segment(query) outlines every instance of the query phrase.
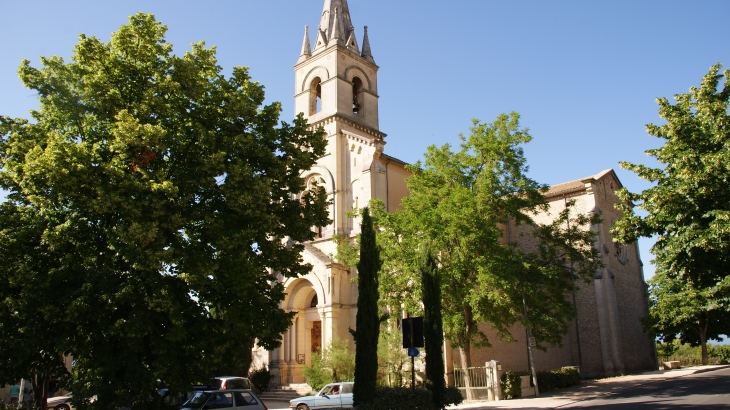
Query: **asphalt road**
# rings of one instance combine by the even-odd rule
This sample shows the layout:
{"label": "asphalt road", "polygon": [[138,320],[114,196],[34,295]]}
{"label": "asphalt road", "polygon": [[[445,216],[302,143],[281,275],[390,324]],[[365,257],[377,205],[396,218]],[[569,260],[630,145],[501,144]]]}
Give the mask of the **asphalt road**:
{"label": "asphalt road", "polygon": [[715,410],[730,410],[730,368],[690,375],[632,388],[612,394],[559,407],[561,409],[624,410],[631,409],[674,410],[692,409]]}

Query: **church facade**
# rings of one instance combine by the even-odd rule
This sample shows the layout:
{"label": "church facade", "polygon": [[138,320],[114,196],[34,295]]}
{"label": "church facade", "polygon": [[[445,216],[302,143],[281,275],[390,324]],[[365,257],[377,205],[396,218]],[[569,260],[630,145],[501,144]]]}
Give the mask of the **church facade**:
{"label": "church facade", "polygon": [[[302,259],[314,267],[305,277],[282,279],[287,294],[281,308],[296,314],[291,327],[283,336],[281,346],[273,351],[255,350],[254,365],[266,364],[282,384],[304,383],[303,368],[311,363],[311,352],[327,346],[333,338],[348,341],[353,352],[355,347],[347,328],[355,328],[357,285],[351,280],[356,273],[337,263],[333,257],[337,250],[332,236],[353,237],[359,233],[359,220],[347,216],[349,211],[365,206],[372,199],[381,199],[390,213],[398,209],[402,198],[408,194],[406,164],[383,153],[386,135],[379,130],[378,111],[378,68],[373,57],[366,27],[359,43],[349,12],[347,0],[325,0],[319,26],[311,34],[306,27],[300,56],[295,65],[295,113],[304,113],[312,127],[323,127],[326,132],[327,152],[304,176],[308,187],[323,186],[330,200],[330,225],[315,228],[317,238],[306,244]],[[652,368],[656,364],[652,341],[641,331],[638,318],[646,313],[647,303],[637,245],[614,245],[610,238],[609,228],[615,211],[612,204],[618,200],[612,192],[621,184],[611,170],[597,176],[553,187],[548,195],[551,206],[558,212],[566,198],[577,198],[581,212],[606,212],[612,215],[595,229],[599,234],[596,246],[607,251],[603,252],[606,269],[597,273],[593,284],[582,284],[577,296],[578,319],[562,346],[537,355],[536,364],[541,370],[564,366],[582,366],[585,376],[618,374],[632,370]],[[524,343],[500,343],[494,338],[489,339],[495,341],[493,348],[472,351],[472,362],[476,365],[492,359],[501,361],[505,370],[526,370],[527,355]],[[458,351],[444,345],[448,379],[453,382],[453,363],[459,363]],[[505,236],[519,231],[523,227],[507,227]],[[545,222],[551,217],[547,214],[535,217],[538,222]],[[518,340],[525,330],[515,328],[513,333]],[[611,252],[619,252],[621,257],[611,258]],[[611,185],[611,195],[605,189],[606,184]]]}

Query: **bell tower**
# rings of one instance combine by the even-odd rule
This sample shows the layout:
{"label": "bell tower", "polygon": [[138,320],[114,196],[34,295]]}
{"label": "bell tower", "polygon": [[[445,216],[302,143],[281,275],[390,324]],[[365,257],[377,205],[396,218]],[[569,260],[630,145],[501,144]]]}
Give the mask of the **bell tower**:
{"label": "bell tower", "polygon": [[318,27],[311,32],[314,42],[313,48],[310,39],[310,30],[306,26],[300,55],[295,67],[295,113],[303,113],[313,127],[322,127],[326,130],[328,142],[327,153],[311,171],[311,175],[325,187],[334,203],[329,213],[333,224],[320,230],[321,237],[326,238],[336,233],[348,236],[359,230],[359,222],[346,217],[347,212],[354,208],[362,208],[373,198],[385,199],[386,181],[380,157],[383,151],[385,134],[379,132],[377,77],[378,68],[372,56],[367,27],[364,27],[361,47],[358,41],[349,10],[347,0],[325,0]]}

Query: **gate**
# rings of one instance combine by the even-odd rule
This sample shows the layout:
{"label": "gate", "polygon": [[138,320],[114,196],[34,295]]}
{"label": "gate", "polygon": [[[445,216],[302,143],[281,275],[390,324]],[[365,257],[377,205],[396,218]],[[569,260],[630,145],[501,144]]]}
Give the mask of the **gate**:
{"label": "gate", "polygon": [[[454,377],[455,385],[459,390],[464,398],[470,400],[491,400],[489,392],[492,387],[491,369],[487,367],[472,367],[465,369],[454,368]],[[467,386],[467,375],[469,378],[469,386]]]}

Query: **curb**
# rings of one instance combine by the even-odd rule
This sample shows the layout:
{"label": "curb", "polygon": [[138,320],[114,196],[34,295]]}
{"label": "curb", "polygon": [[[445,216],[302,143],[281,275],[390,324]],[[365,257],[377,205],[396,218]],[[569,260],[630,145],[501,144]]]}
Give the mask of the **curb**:
{"label": "curb", "polygon": [[[687,377],[687,376],[730,368],[730,365],[722,365],[717,367],[709,368],[702,369],[702,368],[696,370],[691,373],[673,377],[659,378],[652,380],[648,380],[642,383],[635,384],[631,387],[641,387],[665,381],[670,379]],[[595,395],[575,400],[569,403],[568,403],[553,407],[551,408],[555,409],[563,407],[584,401],[591,400],[596,398],[609,396],[611,395],[618,394],[618,392],[607,392]]]}

